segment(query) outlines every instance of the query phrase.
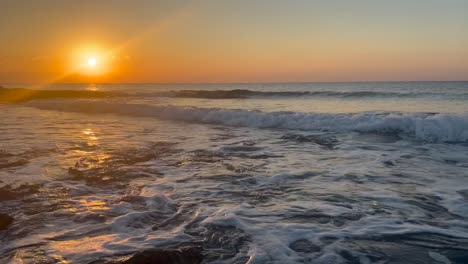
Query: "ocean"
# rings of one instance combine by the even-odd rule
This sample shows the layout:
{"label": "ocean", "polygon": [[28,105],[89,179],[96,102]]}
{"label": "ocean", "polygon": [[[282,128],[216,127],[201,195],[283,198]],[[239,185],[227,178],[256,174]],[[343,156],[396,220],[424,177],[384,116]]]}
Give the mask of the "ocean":
{"label": "ocean", "polygon": [[468,263],[468,82],[368,82],[363,83],[215,84],[57,84],[46,86],[4,84],[0,91],[0,98],[10,98],[0,105],[0,263],[324,263]]}

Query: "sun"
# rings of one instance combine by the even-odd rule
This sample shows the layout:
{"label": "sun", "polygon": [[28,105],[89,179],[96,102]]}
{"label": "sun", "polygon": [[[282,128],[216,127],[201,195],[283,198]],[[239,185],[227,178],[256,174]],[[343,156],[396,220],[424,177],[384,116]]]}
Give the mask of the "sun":
{"label": "sun", "polygon": [[97,65],[97,61],[96,58],[92,57],[90,57],[90,59],[89,57],[87,61],[88,65],[88,66],[93,67],[95,67]]}
{"label": "sun", "polygon": [[76,47],[70,54],[70,62],[69,71],[72,75],[75,74],[81,76],[93,77],[94,78],[100,77],[104,78],[115,69],[116,60],[114,59],[117,55],[111,50],[101,47],[95,44],[85,44],[80,47]]}

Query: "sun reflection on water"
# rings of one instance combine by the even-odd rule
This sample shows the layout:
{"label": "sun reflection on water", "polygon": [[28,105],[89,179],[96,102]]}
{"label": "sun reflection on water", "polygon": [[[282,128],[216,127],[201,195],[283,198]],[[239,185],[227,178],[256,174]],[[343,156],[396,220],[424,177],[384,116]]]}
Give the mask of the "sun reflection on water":
{"label": "sun reflection on water", "polygon": [[90,130],[92,129],[86,129],[82,132],[87,135],[91,135],[95,133]]}
{"label": "sun reflection on water", "polygon": [[96,84],[89,84],[86,88],[86,90],[91,91],[97,91],[99,90]]}
{"label": "sun reflection on water", "polygon": [[95,132],[92,129],[88,128],[82,131],[83,134],[86,135],[87,139],[93,141],[99,140],[98,139],[98,137],[97,137]]}
{"label": "sun reflection on water", "polygon": [[105,202],[101,200],[91,200],[81,199],[80,201],[79,199],[80,205],[78,205],[87,209],[87,210],[94,211],[99,211],[108,210],[109,208]]}
{"label": "sun reflection on water", "polygon": [[[105,253],[108,250],[103,246],[115,240],[115,235],[101,235],[103,236],[90,237],[86,237],[74,240],[60,241],[55,242],[51,245],[51,249],[54,251],[55,255],[65,255],[95,252]],[[66,261],[61,263],[67,263]]]}

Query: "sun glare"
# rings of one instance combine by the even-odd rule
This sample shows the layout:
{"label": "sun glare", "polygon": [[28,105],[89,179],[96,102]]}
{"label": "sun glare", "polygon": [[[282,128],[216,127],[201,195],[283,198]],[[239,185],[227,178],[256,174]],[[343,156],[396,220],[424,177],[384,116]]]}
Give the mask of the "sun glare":
{"label": "sun glare", "polygon": [[103,78],[115,69],[115,64],[116,60],[113,58],[118,55],[106,48],[102,46],[95,44],[84,44],[71,51],[70,56],[70,64],[69,71],[70,75],[78,75],[83,77],[81,78],[85,78],[85,76],[96,78],[98,77]]}
{"label": "sun glare", "polygon": [[97,62],[96,58],[92,57],[91,57],[89,58],[88,58],[87,62],[90,67],[95,67],[97,63]]}

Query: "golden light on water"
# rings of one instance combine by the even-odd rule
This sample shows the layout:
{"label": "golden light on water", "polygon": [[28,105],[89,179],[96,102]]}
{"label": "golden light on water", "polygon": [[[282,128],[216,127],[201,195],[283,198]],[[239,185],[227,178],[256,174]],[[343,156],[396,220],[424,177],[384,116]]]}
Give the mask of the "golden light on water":
{"label": "golden light on water", "polygon": [[86,237],[73,240],[59,241],[54,241],[51,245],[50,250],[57,256],[75,254],[94,252],[100,252],[104,253],[109,252],[105,247],[107,244],[117,240],[117,235],[102,235],[100,236],[90,237]]}
{"label": "golden light on water", "polygon": [[105,202],[101,200],[90,200],[82,199],[78,202],[80,202],[80,205],[88,210],[93,211],[97,211],[108,210],[109,208]]}
{"label": "golden light on water", "polygon": [[89,136],[90,135],[94,135],[94,131],[93,133],[92,129],[88,129],[90,128],[86,129],[83,131],[84,134]]}
{"label": "golden light on water", "polygon": [[89,84],[86,89],[86,90],[93,91],[97,91],[99,90],[96,84]]}
{"label": "golden light on water", "polygon": [[85,138],[89,140],[94,141],[98,140],[98,137],[97,137],[95,132],[91,129],[89,128],[82,131],[82,132],[85,136]]}

